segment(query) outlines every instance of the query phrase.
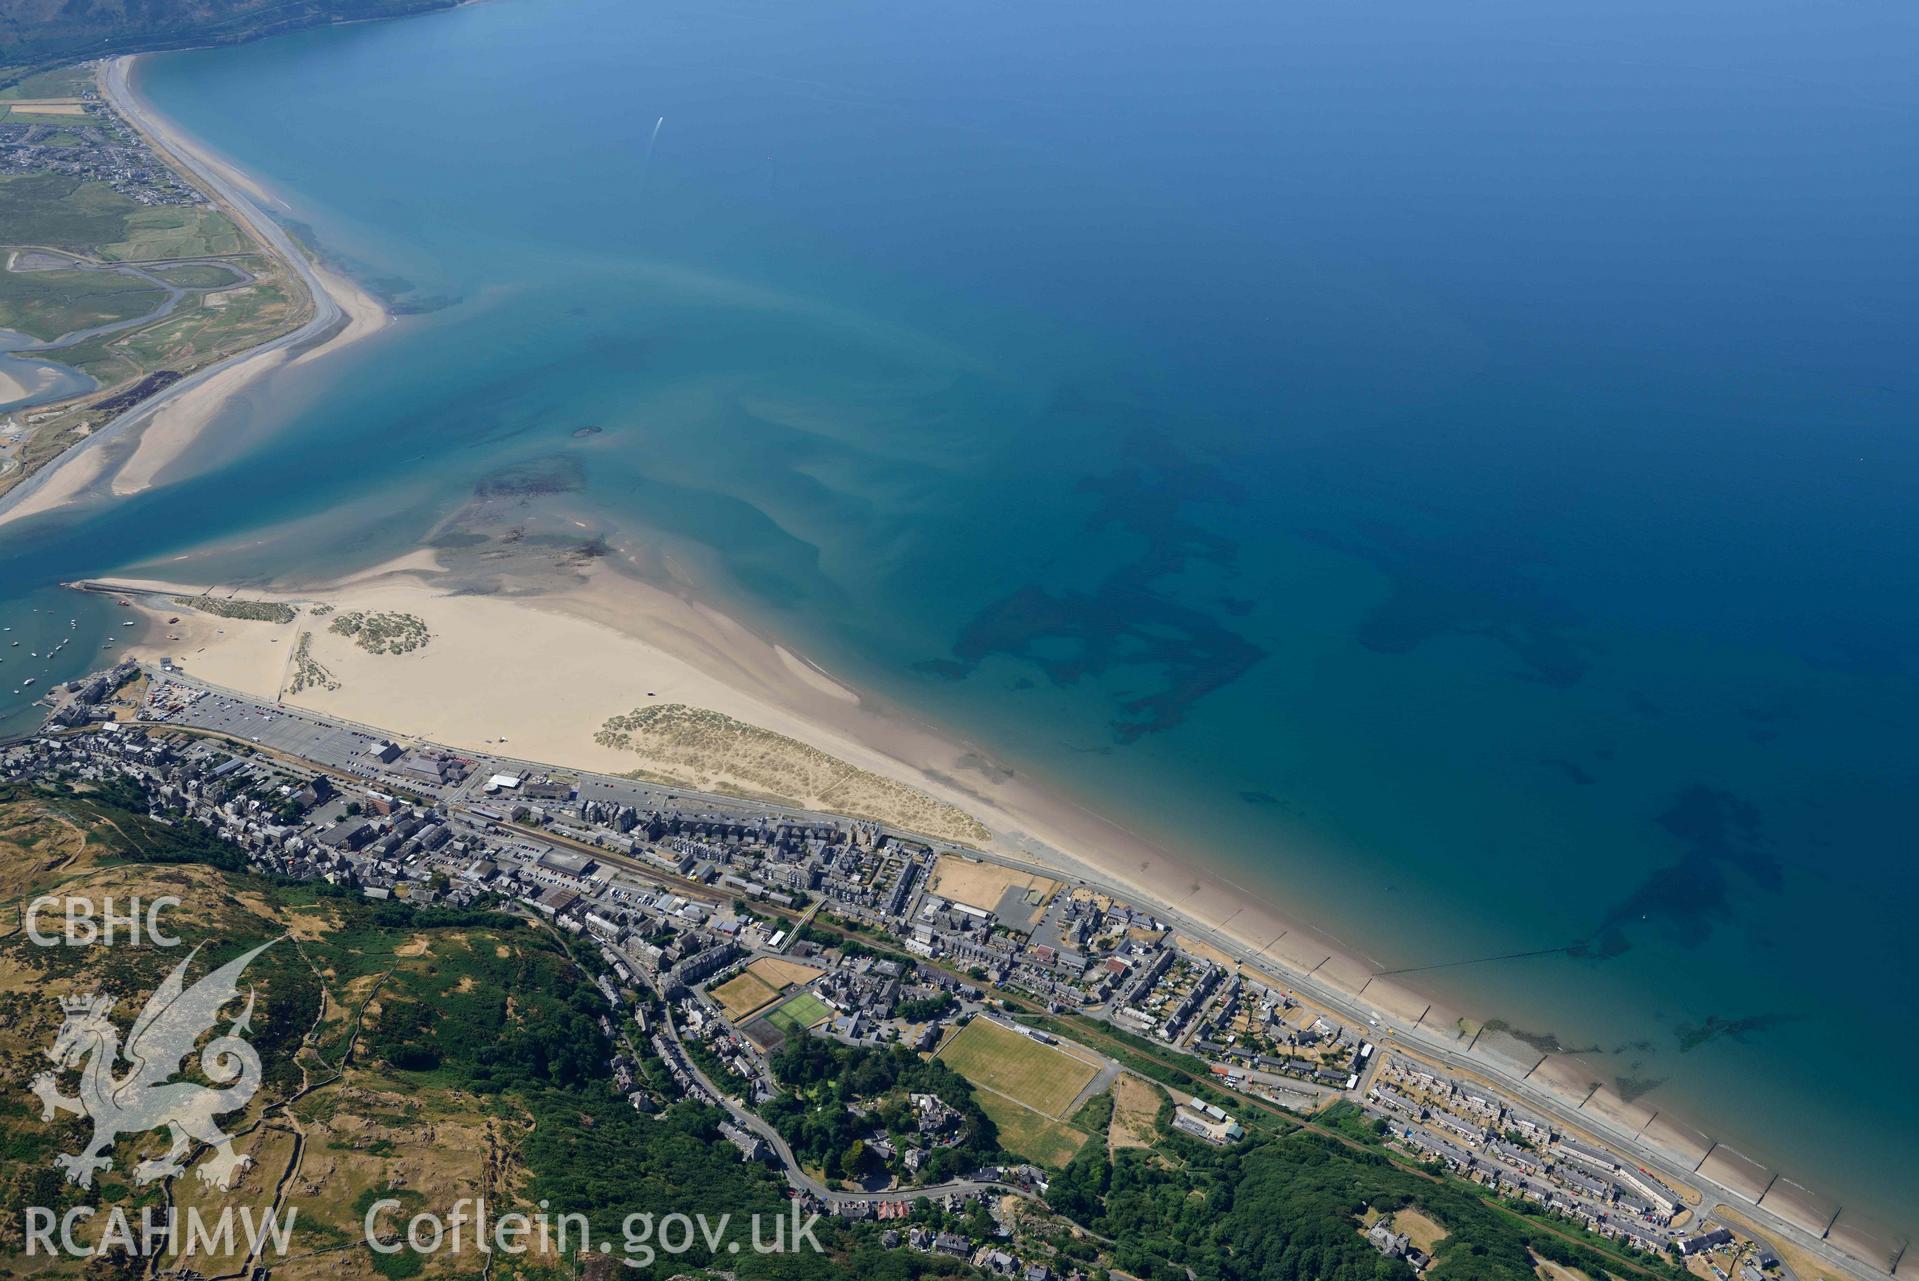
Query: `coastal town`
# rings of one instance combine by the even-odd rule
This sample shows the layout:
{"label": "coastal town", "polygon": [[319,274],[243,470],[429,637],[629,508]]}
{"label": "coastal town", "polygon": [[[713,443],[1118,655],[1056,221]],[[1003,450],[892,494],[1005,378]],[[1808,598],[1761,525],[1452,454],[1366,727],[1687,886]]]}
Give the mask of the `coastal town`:
{"label": "coastal town", "polygon": [[59,95],[19,100],[6,104],[0,116],[0,175],[48,174],[103,184],[142,207],[202,205],[206,198],[184,182],[121,117],[107,106],[89,75],[75,74],[58,87]]}
{"label": "coastal town", "polygon": [[[922,1201],[948,1216],[885,1230],[886,1244],[941,1253],[1029,1281],[1072,1273],[1008,1207],[1044,1204],[1051,1181],[1087,1139],[1073,1119],[1129,1080],[1163,1098],[1164,1128],[1211,1147],[1229,1148],[1275,1118],[1311,1118],[1344,1103],[1405,1159],[1648,1255],[1678,1259],[1705,1281],[1803,1281],[1766,1233],[1717,1213],[1724,1199],[1515,1095],[1283,976],[1245,965],[1161,912],[1098,885],[863,821],[396,739],[377,730],[211,688],[174,668],[129,661],[51,693],[43,731],[0,751],[5,778],[135,783],[156,816],[202,823],[265,875],[326,884],[369,900],[516,912],[574,938],[608,1004],[609,1077],[637,1110],[654,1113],[685,1097],[725,1110],[722,1132],[744,1160],[776,1166],[804,1204],[847,1220],[902,1220]],[[971,1144],[977,1125],[959,1100],[913,1086],[904,1109],[854,1099],[832,1118],[804,1116],[788,1090],[814,1043],[848,1048],[904,1046],[975,1086],[1011,1163]],[[1431,1240],[1383,1216],[1355,1227],[1381,1254],[1419,1271],[1431,1261]],[[794,1139],[829,1125],[849,1146],[800,1153]]]}

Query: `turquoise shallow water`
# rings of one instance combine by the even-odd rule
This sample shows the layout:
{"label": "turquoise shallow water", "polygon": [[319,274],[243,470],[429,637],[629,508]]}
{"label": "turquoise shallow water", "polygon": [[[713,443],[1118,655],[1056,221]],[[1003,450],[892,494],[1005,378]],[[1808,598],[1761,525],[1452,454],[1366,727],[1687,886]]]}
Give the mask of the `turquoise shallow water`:
{"label": "turquoise shallow water", "polygon": [[1843,1083],[1919,1052],[1919,971],[1908,940],[1919,707],[1913,249],[1916,18],[1893,4],[1473,5],[1053,7],[996,3],[909,13],[879,3],[643,5],[506,0],[440,15],[152,59],[140,83],[158,107],[280,193],[323,246],[418,314],[352,354],[275,379],[221,424],[215,471],[124,503],[0,534],[0,594],[224,544],[223,574],[312,574],[390,555],[502,473],[566,477],[582,521],[691,566],[714,596],[852,680],[945,723],[1128,823],[1215,859],[1396,969],[1575,944],[1580,954],[1425,971],[1434,991],[1585,1049],[1616,1080],[1882,1220],[1913,1226],[1919,1101]]}

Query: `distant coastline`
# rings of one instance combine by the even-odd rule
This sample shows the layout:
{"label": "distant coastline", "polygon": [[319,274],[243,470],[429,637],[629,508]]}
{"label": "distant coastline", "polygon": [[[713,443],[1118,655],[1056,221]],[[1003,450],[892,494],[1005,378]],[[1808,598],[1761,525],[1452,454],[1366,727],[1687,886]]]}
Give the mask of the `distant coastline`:
{"label": "distant coastline", "polygon": [[[341,19],[325,3],[304,5],[290,18],[281,5],[260,4],[250,14],[245,3],[232,6],[216,21],[194,25],[190,20],[180,30],[125,30],[139,21],[123,11],[76,10],[59,16],[73,28],[50,39],[39,34],[37,44],[17,27],[12,34],[13,47],[5,51],[7,62],[15,64],[13,79],[23,78],[39,69],[86,57],[100,56],[103,44],[115,56],[245,42],[320,25],[345,25],[414,15],[457,6],[471,0],[381,0],[386,12],[373,12],[379,5],[357,5],[354,17]],[[149,20],[164,22],[167,15],[160,10]],[[0,88],[9,82],[0,78]]]}
{"label": "distant coastline", "polygon": [[[266,195],[251,181],[205,151],[140,99],[132,83],[138,55],[115,57],[99,69],[98,82],[109,104],[165,159],[203,191],[268,254],[283,264],[302,284],[310,301],[310,316],[296,328],[196,371],[123,413],[49,461],[0,498],[0,525],[60,507],[107,481],[114,495],[123,496],[149,487],[159,473],[185,455],[194,440],[229,399],[262,376],[285,363],[306,361],[379,331],[391,320],[379,302],[344,276],[312,262],[259,205]],[[134,437],[131,448],[109,463],[104,446]]]}

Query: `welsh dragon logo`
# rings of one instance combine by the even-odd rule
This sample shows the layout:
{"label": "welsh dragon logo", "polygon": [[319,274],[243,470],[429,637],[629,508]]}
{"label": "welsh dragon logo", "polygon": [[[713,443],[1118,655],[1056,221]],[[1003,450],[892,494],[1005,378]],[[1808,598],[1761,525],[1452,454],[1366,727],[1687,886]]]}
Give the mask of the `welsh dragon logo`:
{"label": "welsh dragon logo", "polygon": [[[256,998],[249,987],[244,1009],[224,1034],[208,1042],[199,1054],[200,1070],[219,1088],[170,1079],[182,1070],[202,1035],[213,1028],[224,1005],[238,997],[241,972],[275,940],[245,953],[186,988],[184,974],[201,947],[196,946],[146,1002],[122,1047],[119,1032],[109,1017],[116,1001],[99,995],[60,997],[65,1019],[47,1055],[57,1070],[38,1075],[29,1087],[41,1102],[44,1121],[62,1110],[92,1119],[92,1140],[79,1152],[54,1158],[69,1182],[89,1188],[96,1172],[113,1167],[107,1153],[119,1135],[167,1128],[172,1144],[166,1155],[140,1162],[133,1172],[134,1182],[143,1185],[181,1173],[192,1142],[207,1144],[214,1152],[196,1171],[204,1183],[225,1190],[251,1159],[234,1153],[231,1140],[214,1119],[245,1106],[262,1082],[260,1058],[245,1039]],[[80,1068],[79,1093],[75,1098],[59,1094],[58,1074]],[[123,1076],[113,1074],[122,1059],[128,1066]]]}

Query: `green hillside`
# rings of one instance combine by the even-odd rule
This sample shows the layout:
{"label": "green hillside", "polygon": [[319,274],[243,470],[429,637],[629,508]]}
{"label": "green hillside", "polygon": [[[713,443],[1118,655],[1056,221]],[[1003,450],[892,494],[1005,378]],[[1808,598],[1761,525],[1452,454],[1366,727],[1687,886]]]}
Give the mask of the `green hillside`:
{"label": "green hillside", "polygon": [[0,0],[0,66],[33,67],[60,60],[143,50],[240,41],[287,30],[328,23],[391,17],[448,7],[453,0],[166,0],[92,0],[88,4],[63,0]]}

